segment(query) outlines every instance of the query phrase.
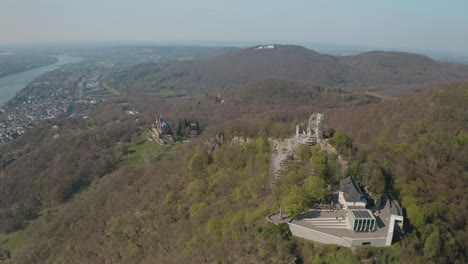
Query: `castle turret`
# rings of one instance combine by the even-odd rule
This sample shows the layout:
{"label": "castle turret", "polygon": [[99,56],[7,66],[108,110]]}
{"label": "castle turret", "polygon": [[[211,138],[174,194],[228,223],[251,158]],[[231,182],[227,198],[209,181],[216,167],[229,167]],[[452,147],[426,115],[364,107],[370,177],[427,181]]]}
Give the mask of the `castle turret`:
{"label": "castle turret", "polygon": [[318,141],[320,141],[321,140],[323,136],[324,122],[324,114],[320,113],[315,113],[311,115],[309,119],[308,131],[307,131],[309,135],[314,135],[316,136]]}

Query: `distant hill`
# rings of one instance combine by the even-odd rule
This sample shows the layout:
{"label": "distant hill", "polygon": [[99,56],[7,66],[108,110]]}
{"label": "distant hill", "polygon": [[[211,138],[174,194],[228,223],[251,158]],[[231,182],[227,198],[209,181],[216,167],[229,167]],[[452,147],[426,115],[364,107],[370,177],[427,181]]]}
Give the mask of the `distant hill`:
{"label": "distant hill", "polygon": [[[227,54],[207,60],[195,62],[190,65],[185,65],[188,76],[194,77],[203,84],[209,85],[234,84],[238,84],[264,77],[275,77],[293,80],[310,81],[314,81],[318,83],[331,84],[336,83],[335,77],[338,72],[346,70],[346,65],[341,65],[336,57],[321,54],[305,48],[297,46],[286,46],[276,45],[274,49],[259,50],[254,48],[250,48]],[[179,65],[170,70],[178,70]]]}
{"label": "distant hill", "polygon": [[38,55],[23,55],[9,54],[7,55],[0,55],[0,77],[24,71],[31,69],[48,65],[55,63],[59,60],[55,57]]}
{"label": "distant hill", "polygon": [[147,56],[156,54],[165,59],[174,59],[187,57],[198,58],[205,58],[222,55],[222,54],[239,50],[239,48],[223,47],[211,47],[189,46],[128,46],[122,45],[124,46],[117,46],[109,48],[108,47],[94,50],[85,51],[84,55],[101,56],[106,58],[115,56],[117,57],[140,56]]}
{"label": "distant hill", "polygon": [[421,55],[409,53],[378,51],[372,51],[353,56],[346,56],[340,57],[340,61],[350,66],[350,70],[345,73],[344,79],[346,83],[381,84],[414,84],[466,80],[468,77],[468,66],[443,63],[437,62],[428,57]]}
{"label": "distant hill", "polygon": [[[437,62],[425,56],[415,54],[398,52],[373,51],[351,56],[337,56],[325,55],[299,46],[285,45],[275,45],[274,49],[259,49],[255,47],[239,50],[206,59],[171,63],[166,65],[156,64],[149,64],[137,66],[121,73],[116,77],[118,86],[119,81],[130,81],[132,88],[150,91],[162,88],[217,90],[246,83],[255,80],[267,77],[274,77],[297,81],[304,81],[322,85],[335,86],[341,86],[347,89],[351,89],[380,91],[400,94],[421,90],[436,84],[468,80],[468,65],[449,64]],[[122,84],[122,89],[129,89],[128,85]],[[134,76],[133,80],[125,78],[129,76]]]}

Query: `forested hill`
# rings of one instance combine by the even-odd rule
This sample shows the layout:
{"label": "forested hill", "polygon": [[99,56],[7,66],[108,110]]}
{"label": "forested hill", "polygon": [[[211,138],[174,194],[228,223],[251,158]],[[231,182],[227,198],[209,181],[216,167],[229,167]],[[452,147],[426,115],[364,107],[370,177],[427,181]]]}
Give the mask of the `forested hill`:
{"label": "forested hill", "polygon": [[395,95],[408,94],[431,87],[437,84],[458,81],[468,80],[468,66],[442,63],[434,61],[426,56],[408,53],[396,52],[374,51],[352,56],[335,56],[325,55],[299,46],[283,45],[275,45],[274,49],[258,49],[254,47],[235,51],[205,59],[170,63],[165,65],[157,64],[148,64],[136,66],[114,76],[114,83],[124,90],[135,90],[156,91],[167,88],[183,90],[218,91],[224,89],[234,89],[238,86],[258,79],[274,77],[294,81],[311,82],[318,85],[337,86],[352,90],[372,90]]}
{"label": "forested hill", "polygon": [[[454,85],[400,100],[359,107],[347,106],[346,110],[328,110],[326,125],[337,130],[331,141],[350,164],[346,174],[354,175],[374,192],[382,186],[401,202],[405,212],[407,237],[389,248],[359,248],[353,253],[349,249],[323,245],[319,246],[290,236],[285,228],[268,224],[264,216],[277,210],[279,201],[298,188],[295,184],[307,176],[307,160],[313,156],[327,182],[334,183],[340,177],[331,157],[321,156],[320,151],[303,149],[297,162],[293,162],[279,189],[269,189],[271,145],[267,139],[292,132],[291,116],[283,116],[284,121],[251,114],[237,120],[236,115],[211,117],[229,119],[219,125],[212,123],[201,136],[192,139],[192,143],[178,143],[167,148],[150,141],[145,129],[146,118],[137,121],[131,116],[121,115],[126,106],[117,101],[102,106],[87,120],[65,120],[38,128],[12,143],[0,147],[2,158],[0,228],[0,258],[16,263],[71,263],[75,262],[96,263],[114,262],[167,263],[208,262],[218,261],[251,263],[266,262],[288,263],[294,260],[325,263],[356,263],[375,260],[379,263],[464,263],[466,259],[466,199],[468,136],[466,104],[468,93],[467,85]],[[225,134],[225,142],[209,155],[208,150],[215,134],[220,132]],[[221,106],[209,106],[207,102],[202,102],[191,112],[203,116]],[[273,87],[279,94],[264,98],[266,103],[284,96],[285,90]],[[253,86],[260,90],[276,83],[267,80]],[[232,140],[233,136],[248,137],[250,141]],[[292,91],[300,94],[304,88],[298,85]],[[144,101],[131,100],[137,105],[144,106]],[[158,112],[144,107],[138,111]],[[158,105],[166,104],[161,100]]]}
{"label": "forested hill", "polygon": [[[77,114],[61,119],[48,119],[15,140],[0,146],[0,262],[13,263],[199,263],[207,262],[256,263],[465,263],[467,238],[466,221],[468,138],[467,116],[468,84],[441,87],[405,98],[383,101],[372,95],[348,90],[346,86],[333,85],[337,76],[346,82],[349,74],[391,83],[395,68],[405,70],[415,82],[432,82],[435,72],[454,79],[463,78],[448,69],[458,69],[462,66],[440,64],[422,56],[398,53],[373,52],[347,57],[326,56],[297,46],[279,46],[269,50],[252,48],[210,58],[140,65],[116,74],[104,83],[124,92],[99,104],[84,119]],[[311,195],[310,187],[337,183],[345,176],[355,176],[367,189],[374,200],[386,191],[401,202],[406,219],[404,238],[388,248],[359,247],[354,250],[326,245],[317,245],[291,236],[286,227],[269,224],[265,217],[278,210],[281,203],[286,211],[303,211],[322,198]],[[346,162],[337,163],[338,155],[326,153],[318,147],[303,146],[293,153],[293,160],[287,161],[280,184],[272,186],[271,159],[275,143],[292,135],[296,124],[303,122],[316,110],[325,113],[326,135]],[[175,144],[162,146],[152,140],[149,131],[160,113],[174,127]],[[424,66],[432,79],[410,74],[413,69],[424,70]],[[319,84],[314,82],[322,77],[331,82]],[[406,76],[397,82],[408,83]],[[190,129],[192,122],[197,128],[195,132]]]}
{"label": "forested hill", "polygon": [[[85,119],[76,116],[64,119],[46,121],[12,142],[0,146],[0,258],[19,263],[32,263],[51,262],[64,263],[83,262],[87,263],[114,262],[186,263],[193,259],[224,259],[228,262],[289,261],[295,258],[296,242],[292,243],[286,229],[268,226],[264,216],[277,208],[276,196],[268,189],[271,146],[267,139],[289,137],[294,130],[295,120],[307,119],[311,111],[374,102],[375,98],[330,88],[272,78],[250,82],[239,89],[239,93],[224,96],[224,103],[217,102],[214,95],[196,98],[187,96],[175,97],[162,97],[156,94],[138,93],[118,97],[101,104]],[[198,122],[203,132],[200,136],[193,136],[190,143],[178,140],[175,145],[161,146],[150,140],[148,130],[161,112],[174,127],[174,133],[193,134],[175,126],[182,123]],[[245,145],[226,144],[210,156],[207,152],[214,136],[222,133],[228,143],[234,136],[253,139]],[[348,256],[350,251],[327,247],[321,251],[339,252]],[[277,246],[284,251],[274,253]]]}
{"label": "forested hill", "polygon": [[[402,242],[401,259],[414,259],[416,255],[422,260],[437,263],[463,263],[466,259],[466,252],[468,237],[466,219],[468,212],[466,205],[468,201],[466,190],[468,186],[468,85],[464,84],[446,87],[412,97],[375,105],[369,105],[351,110],[331,112],[327,118],[328,125],[350,136],[360,150],[360,155],[353,158],[356,163],[362,163],[371,177],[383,177],[382,181],[386,181],[394,196],[402,202],[408,221],[408,237]],[[346,142],[342,140],[342,150],[346,149]]]}
{"label": "forested hill", "polygon": [[412,85],[426,83],[442,83],[451,81],[466,80],[468,65],[460,65],[437,62],[426,56],[417,54],[401,52],[377,51],[372,51],[356,55],[339,57],[341,62],[345,63],[351,66],[350,70],[346,72],[343,78],[347,83],[376,84],[380,85],[385,84],[408,84]]}
{"label": "forested hill", "polygon": [[0,77],[15,73],[24,71],[35,68],[52,64],[57,62],[58,60],[56,57],[39,55],[23,55],[10,54],[6,55],[0,55]]}

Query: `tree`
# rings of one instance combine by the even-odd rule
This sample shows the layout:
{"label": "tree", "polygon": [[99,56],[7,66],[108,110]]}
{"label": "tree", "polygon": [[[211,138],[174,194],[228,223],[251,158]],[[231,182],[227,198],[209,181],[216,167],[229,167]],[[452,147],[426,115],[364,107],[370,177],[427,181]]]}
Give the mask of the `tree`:
{"label": "tree", "polygon": [[295,149],[294,153],[296,157],[297,156],[301,161],[306,161],[310,159],[311,157],[311,151],[309,146],[305,145],[300,145]]}
{"label": "tree", "polygon": [[415,204],[412,204],[407,207],[407,214],[408,218],[413,226],[420,231],[421,231],[424,226],[425,220],[425,218],[423,212],[419,206]]}
{"label": "tree", "polygon": [[370,178],[368,180],[368,185],[372,193],[373,198],[377,200],[379,200],[385,190],[385,177],[380,167],[376,166],[373,166],[371,172]]}
{"label": "tree", "polygon": [[206,167],[209,163],[209,156],[207,152],[201,149],[200,149],[196,151],[194,155],[190,158],[188,166],[189,170],[196,176],[200,176]]}
{"label": "tree", "polygon": [[381,196],[385,190],[385,177],[383,173],[382,169],[377,162],[373,161],[368,161],[360,166],[360,173],[361,179],[365,184],[368,189],[368,191],[372,193],[372,198],[378,200]]}
{"label": "tree", "polygon": [[325,199],[327,191],[326,188],[326,184],[325,180],[317,176],[310,176],[305,179],[303,185],[304,191],[307,197],[309,202],[321,200]]}
{"label": "tree", "polygon": [[282,204],[284,209],[291,217],[295,217],[299,214],[307,209],[307,198],[303,188],[299,186],[295,185],[293,186],[292,186],[289,192],[282,200]]}
{"label": "tree", "polygon": [[327,159],[324,154],[319,147],[316,146],[312,148],[312,156],[310,160],[314,174],[317,176],[322,177],[327,177],[328,173],[328,168]]}
{"label": "tree", "polygon": [[424,256],[429,259],[438,256],[440,252],[441,246],[440,236],[439,231],[437,228],[435,231],[431,233],[424,243],[424,247],[423,252],[424,252]]}
{"label": "tree", "polygon": [[200,135],[201,133],[199,122],[197,120],[196,125],[196,131],[197,135]]}
{"label": "tree", "polygon": [[262,119],[260,127],[259,131],[259,135],[263,137],[268,138],[271,134],[272,127],[274,122],[271,116],[268,116]]}
{"label": "tree", "polygon": [[182,121],[179,121],[176,129],[176,136],[178,137],[182,137],[182,132],[183,126],[182,128],[183,124],[182,126]]}

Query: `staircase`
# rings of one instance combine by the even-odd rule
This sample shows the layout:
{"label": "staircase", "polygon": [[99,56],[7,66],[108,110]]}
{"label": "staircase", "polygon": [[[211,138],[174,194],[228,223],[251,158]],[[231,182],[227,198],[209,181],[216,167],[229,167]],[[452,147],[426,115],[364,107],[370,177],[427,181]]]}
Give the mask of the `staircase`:
{"label": "staircase", "polygon": [[294,135],[293,137],[283,140],[273,140],[273,151],[271,159],[271,171],[274,176],[270,183],[271,186],[275,186],[279,184],[281,176],[284,172],[284,165],[288,160],[292,160],[294,156],[294,150],[299,144]]}

